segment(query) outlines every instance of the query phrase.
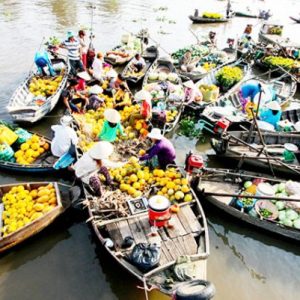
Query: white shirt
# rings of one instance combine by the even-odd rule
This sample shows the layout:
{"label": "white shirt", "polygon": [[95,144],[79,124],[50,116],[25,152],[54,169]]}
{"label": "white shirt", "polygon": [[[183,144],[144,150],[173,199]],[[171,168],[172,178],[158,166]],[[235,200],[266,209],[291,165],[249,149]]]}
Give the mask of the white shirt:
{"label": "white shirt", "polygon": [[78,37],[79,43],[80,41],[81,50],[82,54],[87,54],[88,48],[84,38],[82,38]]}
{"label": "white shirt", "polygon": [[75,131],[72,128],[68,126],[59,125],[55,125],[50,128],[54,131],[54,137],[51,144],[51,151],[54,156],[59,157],[60,157],[66,153],[67,153],[71,145],[71,141],[75,146],[78,142],[78,138]]}
{"label": "white shirt", "polygon": [[[96,161],[89,155],[89,151],[83,154],[83,155],[74,165],[75,174],[77,178],[81,179],[85,184],[89,184],[89,180],[91,176],[98,172],[99,167]],[[107,159],[102,159],[102,165],[108,168],[118,168],[123,166],[126,162],[125,163],[119,162],[113,162]]]}
{"label": "white shirt", "polygon": [[95,58],[92,65],[93,72],[93,76],[97,79],[102,76],[103,70],[103,61],[101,59],[97,58]]}
{"label": "white shirt", "polygon": [[145,66],[145,64],[146,64],[144,59],[142,58],[144,57],[140,57],[140,59],[138,60],[134,57],[132,60],[132,64],[135,65],[139,63],[143,65],[141,66]]}

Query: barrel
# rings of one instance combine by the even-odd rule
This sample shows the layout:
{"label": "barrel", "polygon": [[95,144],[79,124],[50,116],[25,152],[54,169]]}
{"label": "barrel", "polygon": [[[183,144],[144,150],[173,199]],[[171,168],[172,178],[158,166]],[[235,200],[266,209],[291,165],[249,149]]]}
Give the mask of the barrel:
{"label": "barrel", "polygon": [[170,201],[165,197],[160,195],[156,195],[152,197],[151,197],[148,202],[148,207],[149,221],[152,226],[162,227],[163,226],[167,225],[168,222],[170,218]]}

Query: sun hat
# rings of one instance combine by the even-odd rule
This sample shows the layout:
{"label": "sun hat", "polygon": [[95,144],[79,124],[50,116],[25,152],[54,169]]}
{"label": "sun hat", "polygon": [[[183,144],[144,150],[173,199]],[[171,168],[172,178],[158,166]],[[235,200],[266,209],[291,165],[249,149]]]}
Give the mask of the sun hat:
{"label": "sun hat", "polygon": [[276,101],[272,101],[266,104],[267,109],[268,108],[275,111],[280,111],[281,109],[281,108],[278,102]]}
{"label": "sun hat", "polygon": [[116,78],[118,74],[117,73],[114,69],[112,69],[108,71],[106,75],[106,77],[115,78]]}
{"label": "sun hat", "polygon": [[121,118],[121,117],[118,111],[114,109],[106,109],[104,112],[104,116],[106,119],[108,121],[112,123],[116,123],[120,122]]}
{"label": "sun hat", "polygon": [[77,73],[77,76],[87,81],[91,80],[91,78],[89,74],[85,71]]}
{"label": "sun hat", "polygon": [[266,49],[273,49],[274,48],[272,44],[268,44],[266,47]]}
{"label": "sun hat", "polygon": [[195,86],[195,85],[192,80],[191,80],[184,82],[183,85],[188,88],[194,88]]}
{"label": "sun hat", "polygon": [[68,31],[67,34],[67,39],[72,38],[70,37],[74,37],[74,35],[73,31]]}
{"label": "sun hat", "polygon": [[137,101],[141,101],[143,100],[150,101],[152,100],[152,96],[151,96],[150,92],[149,92],[145,90],[141,90],[139,91],[134,95],[134,99]]}
{"label": "sun hat", "polygon": [[89,154],[91,158],[99,160],[108,158],[113,152],[114,148],[112,144],[110,142],[104,141],[99,141],[101,142],[97,142],[89,151]]}
{"label": "sun hat", "polygon": [[70,116],[64,115],[66,116],[63,116],[60,120],[61,125],[66,126],[70,125],[70,124],[72,121],[72,117]]}
{"label": "sun hat", "polygon": [[93,85],[89,90],[88,92],[90,95],[95,94],[99,94],[103,92],[103,89],[98,85]]}
{"label": "sun hat", "polygon": [[156,140],[161,140],[163,137],[162,133],[161,135],[161,130],[158,128],[153,128],[150,133],[148,133],[147,137],[149,138],[158,139]]}

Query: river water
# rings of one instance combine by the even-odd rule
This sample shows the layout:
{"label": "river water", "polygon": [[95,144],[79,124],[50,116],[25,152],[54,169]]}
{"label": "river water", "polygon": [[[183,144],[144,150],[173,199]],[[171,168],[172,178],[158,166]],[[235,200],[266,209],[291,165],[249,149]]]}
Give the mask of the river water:
{"label": "river water", "polygon": [[[84,215],[67,213],[54,224],[37,236],[0,257],[0,300],[75,299],[118,299],[127,300],[144,299],[144,292],[136,288],[139,283],[111,260],[95,240],[92,232],[84,220]],[[290,300],[299,299],[298,289],[300,262],[300,248],[294,245],[244,227],[213,211],[206,211],[209,226],[211,253],[208,263],[208,279],[214,283],[217,289],[216,300],[262,300],[266,299],[281,300]],[[62,39],[69,29],[77,31],[80,26],[90,28],[91,16],[90,1],[54,0],[0,0],[0,32],[1,36],[0,55],[0,118],[10,120],[5,109],[7,102],[17,85],[22,81],[32,66],[34,53],[40,46],[44,38],[55,35]],[[196,0],[154,0],[150,1],[138,0],[100,0],[94,2],[95,8],[93,22],[96,49],[107,50],[118,44],[124,30],[135,32],[144,27],[148,27],[152,38],[161,45],[161,53],[170,52],[178,48],[195,42],[194,36],[189,32],[190,28],[200,36],[212,30],[217,32],[219,46],[222,47],[228,37],[237,38],[248,23],[254,24],[255,32],[259,30],[260,20],[237,18],[224,25],[193,25],[186,16],[194,12]],[[293,0],[277,1],[271,0],[261,1],[233,1],[233,6],[247,6],[273,9],[274,20],[279,20],[286,25],[285,32],[295,37],[300,26],[288,19],[290,15],[298,15],[300,11],[300,1]],[[183,137],[174,136],[179,161],[183,161],[186,151],[196,148],[200,151],[208,150],[208,144],[198,145],[196,140],[191,141]],[[60,106],[50,115],[32,129],[50,136],[49,126],[57,121],[63,110]],[[198,1],[198,11],[225,12],[225,1]],[[0,173],[0,183],[17,182],[33,180],[48,180],[54,178],[25,177],[20,175]],[[156,292],[152,292],[149,299],[161,300],[167,298]],[[159,7],[167,7],[167,10],[158,10]]]}

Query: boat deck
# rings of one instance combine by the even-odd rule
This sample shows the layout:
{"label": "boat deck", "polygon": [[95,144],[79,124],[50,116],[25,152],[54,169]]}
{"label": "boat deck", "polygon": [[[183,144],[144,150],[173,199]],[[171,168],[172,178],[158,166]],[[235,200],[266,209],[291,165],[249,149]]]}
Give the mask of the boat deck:
{"label": "boat deck", "polygon": [[174,225],[172,228],[166,227],[162,227],[158,229],[158,234],[154,236],[151,233],[150,225],[147,214],[140,215],[136,217],[118,221],[108,224],[105,227],[110,237],[114,242],[116,250],[126,255],[133,248],[127,249],[122,249],[121,246],[125,237],[130,236],[134,238],[134,244],[143,243],[155,243],[159,245],[161,249],[160,266],[176,260],[180,255],[196,255],[198,252],[198,247],[203,247],[204,251],[205,249],[204,233],[203,236],[203,241],[200,236],[200,242],[199,246],[195,238],[203,233],[205,229],[201,226],[197,217],[194,213],[189,205],[183,205],[177,214],[172,214],[171,220]]}

